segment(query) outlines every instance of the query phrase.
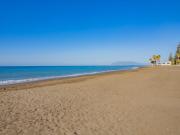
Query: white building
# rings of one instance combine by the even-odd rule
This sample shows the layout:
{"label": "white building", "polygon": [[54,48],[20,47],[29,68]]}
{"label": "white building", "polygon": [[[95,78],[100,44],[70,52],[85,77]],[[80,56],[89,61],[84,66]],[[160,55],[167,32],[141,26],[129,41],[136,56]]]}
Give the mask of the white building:
{"label": "white building", "polygon": [[159,65],[166,65],[164,66],[168,65],[172,65],[172,62],[170,61],[162,63]]}

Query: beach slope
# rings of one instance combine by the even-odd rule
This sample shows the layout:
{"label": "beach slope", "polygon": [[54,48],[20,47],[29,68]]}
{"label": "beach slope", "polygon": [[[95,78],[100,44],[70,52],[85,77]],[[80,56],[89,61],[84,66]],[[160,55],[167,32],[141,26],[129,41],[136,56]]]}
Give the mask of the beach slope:
{"label": "beach slope", "polygon": [[56,80],[50,83],[47,82],[40,85],[24,84],[13,89],[12,90],[7,88],[0,90],[0,135],[79,135],[180,135],[180,67],[174,66],[165,67],[145,68],[132,71],[107,73],[108,74],[80,77],[70,81]]}

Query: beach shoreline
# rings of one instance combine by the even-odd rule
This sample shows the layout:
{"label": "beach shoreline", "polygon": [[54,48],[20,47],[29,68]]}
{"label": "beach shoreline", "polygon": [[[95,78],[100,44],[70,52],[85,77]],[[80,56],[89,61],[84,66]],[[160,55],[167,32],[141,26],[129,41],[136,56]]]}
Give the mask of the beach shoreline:
{"label": "beach shoreline", "polygon": [[135,70],[106,73],[99,75],[93,75],[47,81],[38,82],[30,84],[25,84],[7,87],[7,90],[0,90],[0,134],[5,135],[68,135],[146,135],[180,135],[180,91],[179,87],[180,77],[180,66],[158,66],[156,67],[148,67]]}
{"label": "beach shoreline", "polygon": [[62,77],[56,77],[44,79],[35,80],[22,82],[10,84],[1,84],[0,87],[0,92],[3,91],[12,90],[27,89],[31,88],[40,87],[51,85],[54,85],[66,83],[71,83],[79,81],[81,81],[89,79],[96,77],[98,77],[111,74],[117,74],[125,72],[130,72],[135,71],[146,68],[149,68],[149,66],[143,66],[139,67],[138,67],[130,69],[118,70],[110,71],[106,71],[94,73],[90,73],[79,75],[73,75]]}

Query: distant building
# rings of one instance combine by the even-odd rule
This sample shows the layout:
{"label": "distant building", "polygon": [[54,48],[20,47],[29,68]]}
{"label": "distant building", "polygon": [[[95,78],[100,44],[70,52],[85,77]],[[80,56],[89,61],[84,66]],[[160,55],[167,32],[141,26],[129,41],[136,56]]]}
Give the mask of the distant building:
{"label": "distant building", "polygon": [[172,65],[172,62],[170,61],[166,62],[159,64],[163,66],[166,65],[164,66],[168,65]]}

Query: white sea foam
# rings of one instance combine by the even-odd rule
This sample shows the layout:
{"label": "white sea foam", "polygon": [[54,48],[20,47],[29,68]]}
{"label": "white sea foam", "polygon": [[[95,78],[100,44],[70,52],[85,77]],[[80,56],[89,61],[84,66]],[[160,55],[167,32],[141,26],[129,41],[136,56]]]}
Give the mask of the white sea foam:
{"label": "white sea foam", "polygon": [[138,67],[132,67],[133,70],[140,68]]}
{"label": "white sea foam", "polygon": [[[6,80],[0,81],[0,85],[3,85],[16,84],[30,82],[32,82],[44,80],[54,79],[63,78],[74,77],[88,75],[98,74],[103,73],[117,71],[129,70],[131,69],[123,69],[119,70],[111,70],[105,71],[93,72],[87,73],[75,74],[60,76],[43,77],[35,78],[22,79],[18,80]],[[132,67],[131,70],[133,70],[140,68],[138,67]]]}

